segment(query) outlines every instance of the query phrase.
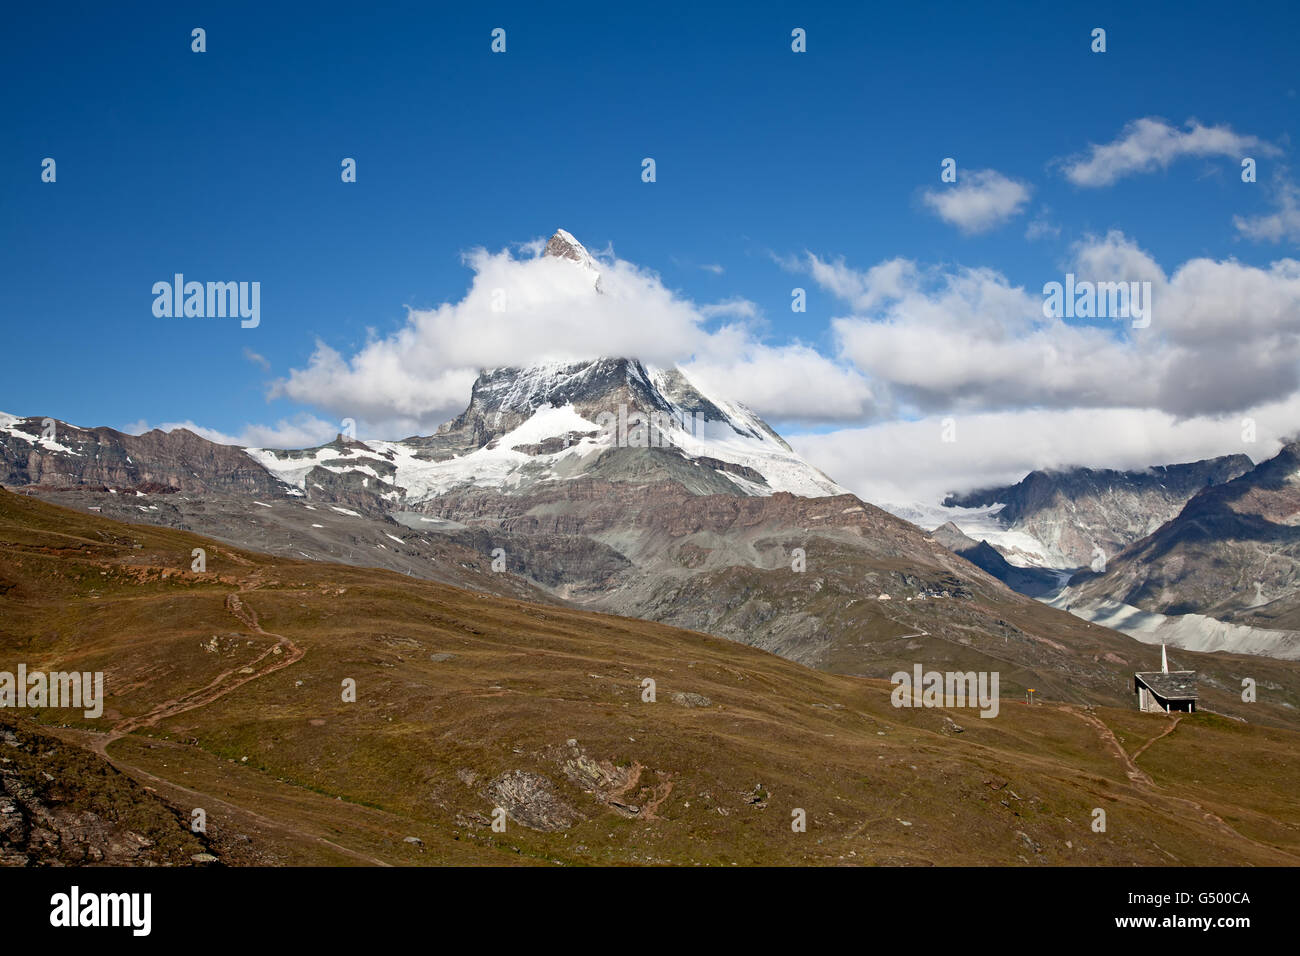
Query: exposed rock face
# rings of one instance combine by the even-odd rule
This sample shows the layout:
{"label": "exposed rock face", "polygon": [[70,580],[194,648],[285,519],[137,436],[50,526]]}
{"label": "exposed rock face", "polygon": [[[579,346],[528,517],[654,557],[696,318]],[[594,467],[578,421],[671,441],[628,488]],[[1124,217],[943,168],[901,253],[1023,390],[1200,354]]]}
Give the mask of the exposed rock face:
{"label": "exposed rock face", "polygon": [[672,695],[672,702],[681,706],[689,708],[700,707],[707,707],[712,706],[712,700],[707,696],[691,692],[677,692]]}
{"label": "exposed rock face", "polygon": [[1010,564],[1000,552],[986,541],[977,541],[963,533],[954,523],[948,522],[931,532],[932,539],[983,570],[1018,592],[1033,597],[1043,596],[1058,590],[1061,585],[1058,575],[1045,569],[1033,568],[1023,568]]}
{"label": "exposed rock face", "polygon": [[1080,599],[1108,599],[1169,615],[1199,613],[1224,621],[1280,629],[1300,630],[1300,482],[1300,442],[1285,445],[1279,454],[1233,480],[1207,488],[1191,499],[1177,516],[1112,559],[1102,575],[1081,574],[1073,581]]}
{"label": "exposed rock face", "polygon": [[400,508],[404,495],[403,490],[385,481],[357,471],[338,472],[322,467],[313,467],[306,475],[304,497],[307,501],[339,505],[370,515],[384,515]]}
{"label": "exposed rock face", "polygon": [[598,265],[585,248],[570,233],[560,228],[555,234],[550,237],[543,250],[543,257],[567,259],[586,267],[594,271],[598,271]]}
{"label": "exposed rock face", "polygon": [[727,424],[740,434],[754,437],[767,436],[788,452],[790,448],[762,421],[740,421],[702,394],[677,370],[652,370],[635,359],[605,358],[592,361],[544,364],[525,368],[500,368],[483,371],[474,384],[466,411],[439,429],[435,437],[406,439],[407,443],[440,450],[470,450],[481,447],[513,430],[544,407],[572,405],[581,416],[594,422],[601,413],[617,414],[621,406],[630,415],[680,416],[683,412],[700,422]]}
{"label": "exposed rock face", "polygon": [[234,492],[277,496],[285,493],[285,486],[245,454],[242,448],[216,444],[182,428],[167,433],[155,429],[137,437],[106,428],[84,429],[55,421],[53,438],[44,438],[43,420],[37,417],[0,422],[0,484],[60,487],[95,486],[130,491]]}
{"label": "exposed rock face", "polygon": [[[440,428],[437,435],[422,441],[455,440],[465,449],[481,448],[517,427],[543,407],[573,405],[580,415],[593,421],[602,412],[616,412],[620,405],[639,412],[670,410],[650,387],[643,365],[627,359],[603,359],[593,362],[534,366],[528,369],[500,368],[483,372],[473,386],[469,406],[460,416]],[[714,409],[715,418],[723,417]],[[411,439],[412,445],[423,440]]]}
{"label": "exposed rock face", "polygon": [[1079,468],[1056,472],[1034,471],[1015,485],[947,497],[944,507],[975,508],[1004,504],[996,519],[1005,529],[1023,531],[1042,543],[1048,554],[1060,556],[1065,567],[1089,566],[1098,556],[1097,548],[1106,559],[1174,517],[1191,497],[1203,489],[1229,481],[1249,471],[1254,465],[1246,455],[1234,455],[1188,463],[1154,467],[1145,471],[1098,470]]}
{"label": "exposed rock face", "polygon": [[534,830],[545,831],[558,831],[567,829],[581,820],[582,816],[559,797],[551,780],[543,775],[515,769],[501,775],[489,785],[488,795],[495,806],[503,808],[511,819]]}
{"label": "exposed rock face", "polygon": [[0,865],[33,866],[62,865],[192,865],[194,856],[204,854],[208,847],[186,828],[179,814],[96,756],[37,731],[0,720]]}

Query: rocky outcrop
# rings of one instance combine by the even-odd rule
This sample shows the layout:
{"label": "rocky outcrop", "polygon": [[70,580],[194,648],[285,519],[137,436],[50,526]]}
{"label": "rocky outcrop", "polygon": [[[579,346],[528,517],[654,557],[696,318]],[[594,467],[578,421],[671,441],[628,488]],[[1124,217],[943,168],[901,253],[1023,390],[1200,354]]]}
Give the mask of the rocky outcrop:
{"label": "rocky outcrop", "polygon": [[496,808],[503,808],[510,819],[531,829],[547,832],[566,830],[582,819],[582,815],[563,800],[550,779],[541,774],[519,770],[514,770],[500,775],[488,787],[487,796]]}
{"label": "rocky outcrop", "polygon": [[179,814],[100,758],[47,734],[0,720],[0,865],[20,866],[143,865],[192,865],[200,854],[215,862],[204,841],[188,830]]}
{"label": "rocky outcrop", "polygon": [[41,418],[16,419],[0,431],[0,484],[57,487],[96,486],[123,491],[235,492],[279,497],[287,488],[238,447],[213,443],[184,428],[166,432],[156,429],[135,437],[106,427],[84,429],[52,420],[48,429]]}

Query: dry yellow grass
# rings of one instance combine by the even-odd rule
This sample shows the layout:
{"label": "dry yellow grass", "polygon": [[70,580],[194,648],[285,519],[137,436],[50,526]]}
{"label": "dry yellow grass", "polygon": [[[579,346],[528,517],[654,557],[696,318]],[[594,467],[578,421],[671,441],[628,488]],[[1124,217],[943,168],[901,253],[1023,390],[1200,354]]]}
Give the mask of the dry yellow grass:
{"label": "dry yellow grass", "polygon": [[[750,647],[671,627],[482,595],[381,571],[281,560],[228,548],[179,531],[123,525],[0,492],[0,668],[104,670],[109,704],[99,721],[50,709],[33,716],[84,746],[102,752],[187,814],[191,805],[207,808],[217,851],[238,832],[266,862],[431,864],[858,864],[1293,865],[1300,861],[1299,734],[1197,715],[1144,752],[1132,770],[1130,754],[1165,727],[1164,719],[1115,710],[1003,701],[999,717],[983,720],[973,710],[894,709],[887,683],[813,671]],[[206,574],[188,571],[194,546],[209,549]],[[510,811],[504,834],[490,829],[493,809],[504,802]],[[1106,809],[1107,831],[1091,830],[1094,808]],[[792,832],[792,813],[805,811],[807,832]],[[356,681],[356,702],[341,699],[344,679]],[[642,701],[645,678],[656,681],[656,702]],[[257,618],[232,612],[231,594]]]}

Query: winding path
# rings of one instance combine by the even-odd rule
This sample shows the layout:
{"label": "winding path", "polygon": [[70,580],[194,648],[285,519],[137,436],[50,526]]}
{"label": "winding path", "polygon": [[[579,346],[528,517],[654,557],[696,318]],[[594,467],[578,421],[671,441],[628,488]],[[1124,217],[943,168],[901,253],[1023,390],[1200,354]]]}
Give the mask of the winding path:
{"label": "winding path", "polygon": [[1135,759],[1152,744],[1173,732],[1182,718],[1175,719],[1168,728],[1145,744],[1130,758],[1108,726],[1094,715],[1082,712],[1067,704],[1057,705],[1059,710],[1074,715],[1094,727],[1105,744],[1116,753],[1124,766],[1125,774],[1131,782],[1156,797],[1188,808],[1213,827],[1234,838],[1243,841],[1268,852],[1280,855],[1293,863],[1300,859],[1296,854],[1273,845],[1260,842],[1242,834],[1217,815],[1190,799],[1172,795],[1155,783],[1153,779],[1135,763]]}
{"label": "winding path", "polygon": [[[156,725],[160,720],[212,703],[243,685],[291,665],[303,657],[304,651],[286,637],[263,630],[253,609],[242,601],[238,593],[231,593],[226,600],[225,607],[257,636],[275,639],[277,643],[268,648],[249,664],[242,665],[220,674],[204,687],[159,705],[144,715],[124,720],[114,727],[105,737],[99,752],[106,756],[102,748],[125,735],[143,727]],[[275,657],[267,667],[258,668],[266,659]],[[248,667],[254,668],[251,673],[242,673]]]}
{"label": "winding path", "polygon": [[[269,818],[255,812],[164,778],[108,754],[107,749],[110,744],[136,730],[156,725],[159,721],[212,703],[251,681],[267,676],[300,660],[306,652],[286,636],[263,630],[254,611],[235,591],[226,597],[225,608],[253,633],[277,641],[251,662],[221,673],[204,687],[162,703],[143,715],[123,720],[106,733],[83,732],[88,747],[119,770],[138,779],[145,779],[153,784],[191,795],[210,805],[220,805],[233,814],[242,816],[265,827],[312,841],[364,863],[379,866],[391,866],[386,861],[346,847],[296,826]],[[251,666],[252,673],[241,673]]]}
{"label": "winding path", "polygon": [[1134,752],[1131,760],[1135,761],[1153,744],[1157,741],[1170,734],[1175,730],[1183,718],[1180,716],[1174,718],[1168,727],[1159,734],[1149,740]]}

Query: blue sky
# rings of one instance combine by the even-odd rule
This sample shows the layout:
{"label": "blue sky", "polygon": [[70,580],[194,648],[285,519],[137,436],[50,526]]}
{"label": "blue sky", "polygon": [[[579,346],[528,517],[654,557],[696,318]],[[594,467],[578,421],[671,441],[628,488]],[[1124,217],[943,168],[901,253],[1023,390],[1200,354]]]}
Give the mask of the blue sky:
{"label": "blue sky", "polygon": [[[743,318],[748,342],[777,351],[799,342],[865,382],[873,397],[822,417],[771,396],[805,386],[795,377],[744,398],[790,433],[816,433],[824,460],[856,474],[846,450],[889,425],[943,415],[1059,415],[1103,408],[1142,416],[1147,432],[1120,450],[1100,442],[1094,453],[1113,460],[1239,450],[1201,430],[1172,437],[1188,415],[1231,417],[1288,402],[1296,390],[1283,369],[1259,370],[1276,388],[1184,407],[1166,386],[1107,402],[1083,393],[959,386],[950,396],[849,358],[836,318],[896,325],[909,317],[848,301],[812,275],[809,254],[860,276],[884,261],[905,259],[939,286],[963,269],[988,269],[1031,295],[1072,267],[1082,244],[1103,242],[1173,272],[1196,258],[1263,269],[1298,254],[1283,198],[1300,171],[1296,56],[1300,11],[1292,4],[1014,4],[991,13],[963,3],[842,10],[840,4],[632,5],[310,5],[297,10],[227,3],[13,10],[0,43],[2,101],[0,317],[12,349],[0,391],[0,410],[95,425],[190,422],[239,438],[252,424],[336,419],[342,412],[308,381],[291,396],[272,384],[307,368],[319,341],[346,360],[407,325],[407,306],[421,311],[464,299],[474,276],[462,256],[478,246],[495,253],[565,227],[593,251],[652,272],[676,298],[699,306],[743,300],[745,308],[706,317],[707,331]],[[1236,154],[1191,151],[1101,186],[1071,182],[1067,165],[1147,117],[1165,121],[1177,137],[1193,122],[1258,144],[1259,182],[1242,184]],[[960,179],[987,169],[1024,188],[1028,198],[995,226],[970,234],[926,205],[945,156],[957,159]],[[190,279],[260,281],[262,323],[154,317],[151,285],[180,271]],[[1294,336],[1290,279],[1264,307],[1276,321],[1257,348]],[[1021,451],[965,468],[981,474],[1064,460],[1065,451]],[[444,409],[382,414],[367,407],[372,428],[426,425]],[[718,343],[709,362],[715,381],[749,381],[742,367],[723,374]],[[808,288],[808,312],[790,312],[791,287]],[[341,158],[357,159],[358,182],[340,182]],[[493,27],[507,30],[507,53],[489,52]],[[191,28],[207,30],[207,53],[191,53]],[[790,51],[792,28],[806,29],[808,53]],[[1107,52],[1090,51],[1090,30],[1107,29]],[[57,182],[40,182],[42,158],[57,160]],[[641,182],[641,159],[656,160],[657,182]],[[1148,434],[1158,413],[1174,432]]]}

